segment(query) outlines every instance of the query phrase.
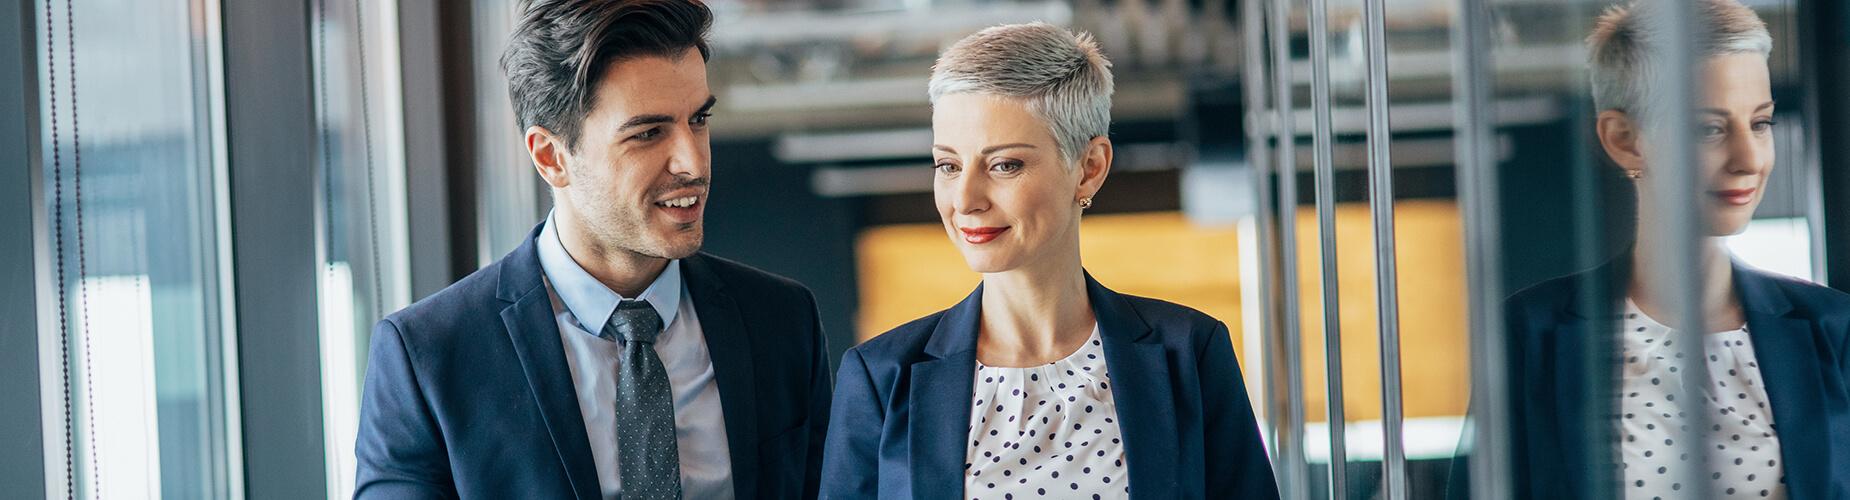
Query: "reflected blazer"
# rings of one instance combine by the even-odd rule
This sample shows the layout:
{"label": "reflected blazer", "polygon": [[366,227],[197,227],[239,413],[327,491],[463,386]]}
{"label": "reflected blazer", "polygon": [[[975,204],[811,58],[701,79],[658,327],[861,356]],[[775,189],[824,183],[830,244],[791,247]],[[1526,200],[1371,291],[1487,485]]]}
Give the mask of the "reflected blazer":
{"label": "reflected blazer", "polygon": [[[1617,431],[1591,402],[1592,395],[1609,394],[1616,405],[1619,362],[1595,363],[1589,357],[1592,341],[1617,341],[1618,322],[1595,318],[1616,315],[1616,311],[1599,312],[1601,299],[1583,296],[1589,292],[1605,294],[1605,301],[1618,303],[1630,277],[1629,259],[1622,258],[1594,270],[1545,282],[1518,292],[1505,302],[1509,332],[1508,391],[1514,489],[1518,498],[1587,498],[1599,489],[1617,493],[1618,475],[1610,473],[1619,461]],[[1734,288],[1742,303],[1749,334],[1765,383],[1779,440],[1789,498],[1796,500],[1850,499],[1850,341],[1850,295],[1801,280],[1760,271],[1737,261],[1733,263]],[[1613,381],[1611,388],[1592,387],[1590,379]],[[1585,458],[1605,456],[1610,460],[1589,461]],[[1453,492],[1461,492],[1460,481],[1454,481]]]}
{"label": "reflected blazer", "polygon": [[[1138,499],[1203,498],[1274,499],[1278,492],[1225,325],[1198,311],[1163,301],[1117,294],[1087,276],[1087,293],[1097,319],[1124,443],[1130,494]],[[954,307],[908,323],[848,350],[841,362],[824,463],[822,497],[833,499],[962,499],[976,360],[976,345],[983,290],[982,285]]]}
{"label": "reflected blazer", "polygon": [[[601,495],[593,455],[535,246],[538,227],[525,243],[505,258],[378,322],[372,334],[356,447],[358,499],[599,499]],[[796,282],[704,253],[682,260],[685,285],[701,324],[721,401],[735,493],[738,499],[814,498],[817,492],[831,391],[824,339],[812,294]]]}

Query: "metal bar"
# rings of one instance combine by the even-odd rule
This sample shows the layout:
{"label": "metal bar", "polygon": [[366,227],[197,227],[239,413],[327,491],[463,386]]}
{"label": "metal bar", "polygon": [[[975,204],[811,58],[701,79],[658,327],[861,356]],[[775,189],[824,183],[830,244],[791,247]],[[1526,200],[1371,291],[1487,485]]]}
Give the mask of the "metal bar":
{"label": "metal bar", "polygon": [[315,10],[308,1],[223,0],[225,127],[240,132],[228,135],[229,207],[234,286],[237,345],[245,494],[249,498],[323,498],[328,496],[319,342],[318,242],[316,193],[317,143],[310,13]]}
{"label": "metal bar", "polygon": [[1388,500],[1405,500],[1407,493],[1407,474],[1403,435],[1403,415],[1401,384],[1396,247],[1394,227],[1393,175],[1390,151],[1391,136],[1385,27],[1385,0],[1365,0],[1363,25],[1366,74],[1366,104],[1369,114],[1368,155],[1371,213],[1375,251],[1377,309],[1384,443],[1382,497]]}
{"label": "metal bar", "polygon": [[8,443],[0,458],[0,496],[15,498],[48,498],[47,478],[41,393],[40,336],[43,291],[50,288],[46,277],[47,241],[43,222],[48,216],[44,199],[38,57],[37,2],[26,0],[0,0],[0,69],[0,126],[0,218],[0,233],[17,236],[0,239],[0,319],[0,366],[0,398],[8,402],[0,407],[0,442]]}
{"label": "metal bar", "polygon": [[[1678,355],[1692,360],[1702,358],[1703,336],[1709,330],[1701,307],[1705,283],[1705,258],[1719,258],[1719,240],[1706,237],[1704,210],[1697,197],[1699,186],[1698,171],[1686,168],[1657,168],[1646,170],[1646,187],[1652,191],[1654,202],[1639,209],[1656,213],[1639,217],[1653,222],[1639,233],[1648,236],[1635,247],[1635,261],[1649,270],[1653,289],[1666,292],[1671,316]],[[1685,2],[1661,2],[1656,16],[1644,20],[1657,26],[1655,40],[1650,40],[1664,64],[1658,81],[1646,83],[1655,91],[1643,117],[1648,123],[1645,134],[1656,139],[1646,143],[1651,165],[1666,167],[1697,164],[1693,105],[1698,95],[1693,71],[1697,55],[1690,45],[1699,35],[1692,5]],[[1704,430],[1709,428],[1707,411],[1689,411],[1690,425],[1679,428],[1677,448],[1689,453],[1691,464],[1707,463]],[[1685,467],[1675,472],[1689,498],[1708,498],[1710,493],[1706,467]],[[1707,369],[1683,370],[1684,400],[1703,404],[1705,391],[1710,385]],[[1657,242],[1657,252],[1646,252],[1648,242]]]}
{"label": "metal bar", "polygon": [[1269,68],[1265,48],[1264,5],[1256,0],[1241,3],[1242,34],[1244,38],[1245,63],[1241,85],[1245,101],[1245,125],[1248,163],[1252,166],[1255,207],[1256,243],[1253,248],[1258,249],[1259,275],[1260,329],[1261,354],[1252,358],[1262,360],[1260,365],[1246,368],[1260,371],[1262,392],[1259,396],[1264,406],[1265,422],[1262,431],[1271,445],[1267,456],[1277,471],[1283,461],[1280,452],[1283,448],[1278,434],[1282,413],[1276,399],[1278,382],[1273,357],[1278,347],[1274,337],[1277,331],[1277,300],[1272,286],[1276,284],[1277,258],[1273,220],[1275,211],[1271,204],[1272,196],[1267,183],[1273,170],[1268,163],[1268,138],[1277,128],[1265,126],[1266,97],[1264,88]]}
{"label": "metal bar", "polygon": [[1286,421],[1280,437],[1281,455],[1285,458],[1283,485],[1285,498],[1307,498],[1309,469],[1304,452],[1304,425],[1305,419],[1298,291],[1296,215],[1297,195],[1296,189],[1295,138],[1292,109],[1289,40],[1289,0],[1272,0],[1267,4],[1273,8],[1270,13],[1273,68],[1274,111],[1277,117],[1273,127],[1276,144],[1274,157],[1277,167],[1278,216],[1280,259],[1279,287],[1281,299],[1279,328],[1286,382]]}
{"label": "metal bar", "polygon": [[1456,48],[1453,84],[1456,117],[1457,176],[1460,211],[1464,221],[1469,297],[1470,348],[1472,363],[1471,414],[1468,418],[1470,497],[1479,500],[1511,499],[1512,476],[1508,426],[1507,365],[1502,305],[1503,293],[1501,266],[1500,202],[1492,86],[1491,32],[1492,22],[1488,0],[1458,0],[1459,15],[1452,31],[1452,46]]}
{"label": "metal bar", "polygon": [[1823,193],[1850,193],[1850,147],[1841,146],[1850,142],[1850,65],[1845,64],[1850,58],[1850,7],[1836,0],[1800,0],[1798,6],[1800,61],[1796,64],[1803,77],[1805,93],[1803,110],[1809,185],[1814,186],[1807,212],[1814,248],[1814,280],[1840,290],[1850,290],[1850,197],[1840,196],[1825,197]]}
{"label": "metal bar", "polygon": [[1334,174],[1330,110],[1329,57],[1327,22],[1327,0],[1310,0],[1310,13],[1308,34],[1312,75],[1313,161],[1315,185],[1315,200],[1319,234],[1320,285],[1325,364],[1326,414],[1330,438],[1330,459],[1328,477],[1330,484],[1330,499],[1346,499],[1346,425],[1342,372],[1339,272],[1336,252]]}

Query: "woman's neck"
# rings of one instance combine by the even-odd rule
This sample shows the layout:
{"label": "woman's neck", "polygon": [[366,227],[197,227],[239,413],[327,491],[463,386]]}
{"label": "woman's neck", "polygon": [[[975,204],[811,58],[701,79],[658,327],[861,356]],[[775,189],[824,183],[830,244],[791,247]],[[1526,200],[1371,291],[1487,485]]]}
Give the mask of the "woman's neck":
{"label": "woman's neck", "polygon": [[[1632,264],[1627,295],[1640,310],[1658,322],[1675,329],[1685,329],[1683,316],[1676,314],[1678,290],[1671,288],[1671,280],[1660,261],[1671,255],[1671,246],[1640,234],[1629,258]],[[1701,241],[1696,264],[1702,278],[1699,308],[1705,320],[1704,332],[1720,332],[1740,328],[1744,323],[1744,313],[1738,297],[1734,292],[1732,265],[1722,239],[1718,237],[1703,237]]]}
{"label": "woman's neck", "polygon": [[980,327],[977,344],[977,359],[987,366],[1016,367],[1038,366],[1062,359],[1080,347],[1090,335],[1096,323],[1087,293],[1083,270],[1074,257],[1070,263],[1052,262],[999,273],[985,274]]}

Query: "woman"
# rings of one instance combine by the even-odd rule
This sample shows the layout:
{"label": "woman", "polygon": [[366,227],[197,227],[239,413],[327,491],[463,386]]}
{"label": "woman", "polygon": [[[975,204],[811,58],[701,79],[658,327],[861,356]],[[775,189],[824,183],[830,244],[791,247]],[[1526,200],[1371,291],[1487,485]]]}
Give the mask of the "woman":
{"label": "woman", "polygon": [[1107,136],[1112,85],[1109,64],[1090,39],[1044,23],[993,27],[968,37],[946,51],[935,67],[930,89],[934,109],[935,203],[948,235],[984,282],[958,305],[897,328],[847,351],[840,367],[825,454],[822,498],[881,498],[1276,498],[1278,494],[1224,324],[1184,306],[1115,293],[1090,278],[1080,264],[1079,219],[1111,169],[1112,146]]}
{"label": "woman", "polygon": [[[1696,112],[1696,163],[1691,166],[1660,164],[1651,160],[1651,125],[1668,114],[1652,108],[1647,92],[1654,59],[1648,26],[1654,13],[1648,1],[1608,11],[1588,40],[1600,144],[1637,187],[1639,211],[1637,241],[1628,254],[1599,269],[1546,282],[1515,294],[1507,301],[1512,350],[1510,360],[1512,432],[1519,498],[1572,498],[1620,486],[1626,499],[1688,498],[1692,489],[1746,498],[1843,498],[1850,495],[1850,398],[1845,382],[1850,376],[1850,296],[1821,286],[1760,271],[1731,260],[1722,238],[1743,231],[1757,206],[1774,163],[1773,110],[1767,61],[1773,44],[1762,20],[1735,0],[1702,0],[1693,4],[1701,21]],[[1652,229],[1688,215],[1656,212],[1655,175],[1691,175],[1682,168],[1695,168],[1708,235],[1701,240],[1697,265],[1703,276],[1702,325],[1677,324],[1673,291],[1654,260],[1674,254],[1672,243],[1651,238]],[[1620,354],[1612,388],[1589,387],[1583,366],[1612,367],[1580,354],[1601,342],[1611,342]],[[1673,329],[1701,328],[1705,334],[1696,360],[1680,356]],[[1616,394],[1611,407],[1615,414],[1598,415],[1585,401],[1589,394]],[[1686,372],[1706,368],[1709,386],[1691,392],[1683,383]],[[1681,429],[1694,422],[1705,442],[1679,444]],[[1596,311],[1602,296],[1614,301],[1617,321]],[[1698,447],[1707,455],[1707,465],[1683,453]],[[1589,463],[1585,457],[1613,457],[1619,462]],[[1709,484],[1683,484],[1692,476]]]}

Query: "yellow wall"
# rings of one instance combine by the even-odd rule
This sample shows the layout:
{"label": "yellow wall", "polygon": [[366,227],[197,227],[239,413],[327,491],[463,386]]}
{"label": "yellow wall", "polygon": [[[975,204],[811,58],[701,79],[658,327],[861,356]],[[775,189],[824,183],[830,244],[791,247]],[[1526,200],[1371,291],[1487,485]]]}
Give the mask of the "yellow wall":
{"label": "yellow wall", "polygon": [[[1463,261],[1459,220],[1455,205],[1448,201],[1405,201],[1396,203],[1400,277],[1404,391],[1408,417],[1463,415],[1468,389],[1466,350]],[[1243,355],[1236,230],[1232,228],[1191,225],[1180,213],[1162,213],[1087,216],[1081,226],[1082,260],[1096,279],[1118,292],[1162,299],[1192,307],[1223,321],[1232,329],[1234,349]],[[863,231],[856,244],[860,290],[857,339],[862,340],[914,319],[954,305],[980,283],[980,275],[969,270],[938,224],[880,226]],[[1347,421],[1380,418],[1372,238],[1366,204],[1344,204],[1337,209],[1339,280]],[[1323,421],[1324,408],[1321,315],[1314,211],[1299,212],[1301,286],[1307,414],[1310,421]],[[1257,375],[1247,366],[1250,380]]]}

